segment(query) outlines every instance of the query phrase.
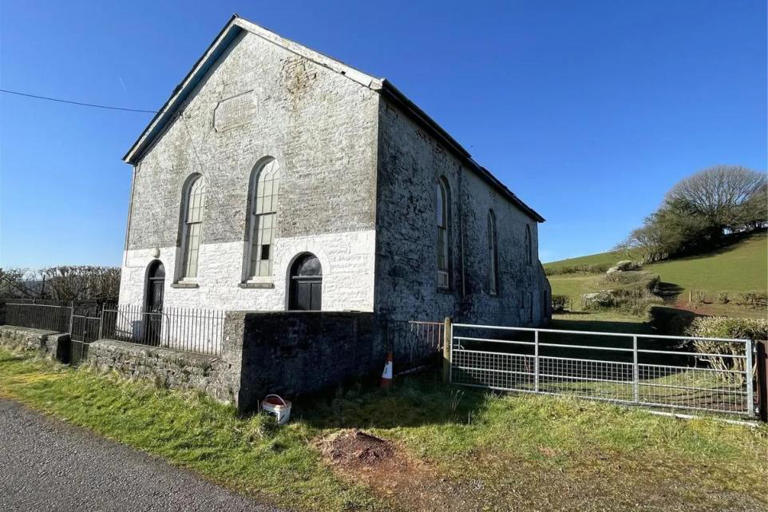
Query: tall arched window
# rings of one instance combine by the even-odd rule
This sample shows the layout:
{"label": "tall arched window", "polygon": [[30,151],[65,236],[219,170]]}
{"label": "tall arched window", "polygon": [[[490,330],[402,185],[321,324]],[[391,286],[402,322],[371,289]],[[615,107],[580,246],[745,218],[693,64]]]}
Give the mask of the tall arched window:
{"label": "tall arched window", "polygon": [[248,227],[248,236],[246,245],[247,279],[269,278],[272,276],[273,250],[274,235],[277,227],[277,212],[280,176],[279,164],[275,159],[269,158],[253,171],[251,182]]}
{"label": "tall arched window", "polygon": [[438,288],[449,288],[449,228],[450,224],[449,215],[449,210],[450,198],[448,186],[442,177],[436,185],[436,212],[437,234],[437,276]]}
{"label": "tall arched window", "polygon": [[532,245],[531,232],[530,225],[526,224],[525,238],[525,242],[526,260],[528,265],[531,265],[533,260],[532,255]]}
{"label": "tall arched window", "polygon": [[493,211],[489,209],[487,221],[487,234],[489,265],[488,269],[489,271],[489,293],[495,296],[498,292],[498,252],[495,215]]}
{"label": "tall arched window", "polygon": [[198,273],[198,262],[199,248],[201,243],[205,188],[205,182],[199,174],[193,174],[187,181],[184,192],[182,224],[181,229],[181,248],[182,256],[179,275],[179,279],[196,278]]}

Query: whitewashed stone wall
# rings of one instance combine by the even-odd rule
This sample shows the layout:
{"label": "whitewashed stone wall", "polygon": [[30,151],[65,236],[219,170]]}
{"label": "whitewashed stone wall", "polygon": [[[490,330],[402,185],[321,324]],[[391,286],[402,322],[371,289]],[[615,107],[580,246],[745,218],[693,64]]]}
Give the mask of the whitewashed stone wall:
{"label": "whitewashed stone wall", "polygon": [[[286,309],[288,265],[301,252],[311,252],[320,258],[323,269],[322,310],[373,310],[375,247],[375,196],[378,108],[378,93],[256,35],[245,33],[235,42],[186,101],[178,115],[135,167],[132,200],[119,303],[139,305],[144,301],[146,269],[156,251],[166,270],[165,306],[271,311]],[[242,280],[249,182],[253,168],[265,156],[275,157],[281,169],[277,238],[274,244],[273,288],[240,288]],[[201,173],[206,185],[202,242],[199,259],[198,288],[178,288],[171,285],[178,276],[176,266],[183,183],[193,173]]]}
{"label": "whitewashed stone wall", "polygon": [[[174,288],[171,279],[166,279],[164,301],[166,306],[236,310],[279,311],[287,309],[287,292],[289,267],[297,255],[310,251],[320,259],[323,273],[322,296],[322,309],[332,311],[373,311],[375,231],[370,230],[350,233],[335,233],[313,236],[278,238],[275,243],[274,279],[271,288],[241,288],[244,242],[236,242],[201,245],[197,288]],[[150,262],[157,259],[163,262],[167,276],[174,275],[177,247],[162,247],[158,258],[153,257],[154,249],[134,249],[126,252],[122,272],[120,304],[144,305],[146,271]]]}

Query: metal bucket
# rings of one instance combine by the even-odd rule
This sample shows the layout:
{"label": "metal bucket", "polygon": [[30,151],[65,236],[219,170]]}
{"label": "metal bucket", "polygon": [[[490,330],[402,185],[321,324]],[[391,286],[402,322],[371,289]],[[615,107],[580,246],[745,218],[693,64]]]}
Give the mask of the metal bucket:
{"label": "metal bucket", "polygon": [[268,394],[261,403],[262,409],[267,412],[276,416],[278,426],[279,425],[283,425],[289,420],[291,411],[291,401],[286,400],[275,394]]}

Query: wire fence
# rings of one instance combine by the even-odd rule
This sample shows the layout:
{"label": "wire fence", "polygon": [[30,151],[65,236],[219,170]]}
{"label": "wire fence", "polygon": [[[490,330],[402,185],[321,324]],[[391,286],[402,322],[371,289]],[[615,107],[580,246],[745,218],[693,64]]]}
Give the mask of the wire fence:
{"label": "wire fence", "polygon": [[[585,398],[656,407],[714,412],[754,416],[754,403],[752,357],[753,343],[747,339],[700,338],[634,334],[574,331],[453,324],[451,331],[450,378],[453,383],[466,386],[535,393],[572,395]],[[698,342],[707,341],[708,353],[695,349]]]}

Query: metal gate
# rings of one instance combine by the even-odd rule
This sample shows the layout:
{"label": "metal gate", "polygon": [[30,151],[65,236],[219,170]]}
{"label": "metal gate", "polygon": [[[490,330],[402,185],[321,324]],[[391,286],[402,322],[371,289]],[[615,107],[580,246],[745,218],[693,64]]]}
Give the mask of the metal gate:
{"label": "metal gate", "polygon": [[661,408],[716,412],[753,417],[755,412],[753,386],[753,341],[746,339],[701,338],[605,332],[576,331],[462,324],[452,324],[450,331],[450,381],[458,385],[508,391],[576,396],[591,399]]}
{"label": "metal gate", "polygon": [[88,344],[100,338],[101,320],[100,316],[77,315],[73,314],[70,321],[70,333],[71,347],[69,361],[70,364],[79,364],[87,355],[87,350]]}

